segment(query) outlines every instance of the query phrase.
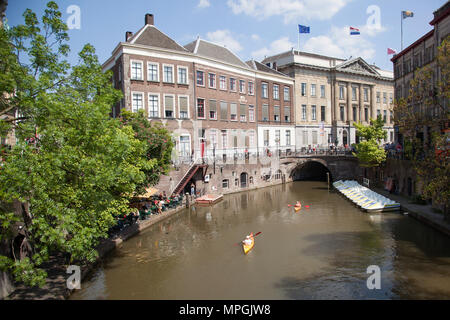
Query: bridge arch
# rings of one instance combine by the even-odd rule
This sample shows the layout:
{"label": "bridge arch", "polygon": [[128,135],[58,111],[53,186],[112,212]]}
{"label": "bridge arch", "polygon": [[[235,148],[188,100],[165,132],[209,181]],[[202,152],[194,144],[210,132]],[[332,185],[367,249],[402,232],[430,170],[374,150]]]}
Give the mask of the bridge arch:
{"label": "bridge arch", "polygon": [[290,178],[294,181],[308,180],[317,181],[327,181],[327,174],[328,172],[331,181],[333,181],[332,173],[327,164],[325,160],[319,159],[309,159],[305,161],[298,162],[296,166],[294,166],[290,172]]}

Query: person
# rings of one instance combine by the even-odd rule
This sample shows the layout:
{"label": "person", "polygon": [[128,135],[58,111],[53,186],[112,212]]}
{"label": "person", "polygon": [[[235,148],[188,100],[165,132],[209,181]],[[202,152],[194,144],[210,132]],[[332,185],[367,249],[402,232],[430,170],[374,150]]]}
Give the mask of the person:
{"label": "person", "polygon": [[250,236],[248,234],[243,242],[244,244],[248,246],[252,244],[252,240]]}
{"label": "person", "polygon": [[297,202],[295,205],[295,207],[300,207],[301,209],[301,203],[302,202],[298,201]]}
{"label": "person", "polygon": [[191,196],[195,196],[195,187],[193,183],[191,185]]}
{"label": "person", "polygon": [[163,198],[166,199],[167,197],[166,193],[167,192],[163,191]]}
{"label": "person", "polygon": [[165,201],[159,201],[158,206],[158,214],[161,214],[162,213],[162,209],[164,202]]}

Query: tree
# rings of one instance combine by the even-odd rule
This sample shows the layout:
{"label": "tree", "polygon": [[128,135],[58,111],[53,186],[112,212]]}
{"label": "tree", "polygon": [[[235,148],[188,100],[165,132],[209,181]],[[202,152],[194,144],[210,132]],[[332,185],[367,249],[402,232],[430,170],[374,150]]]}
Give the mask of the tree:
{"label": "tree", "polygon": [[128,125],[132,127],[135,133],[137,139],[146,143],[146,155],[148,160],[152,162],[153,166],[147,170],[144,171],[145,175],[145,181],[136,188],[136,193],[141,194],[145,192],[145,188],[158,183],[161,174],[167,174],[170,170],[172,151],[174,144],[169,131],[158,122],[154,122],[152,125],[145,115],[143,109],[136,113],[124,110],[122,111],[120,120],[123,125]]}
{"label": "tree", "polygon": [[448,212],[448,208],[450,201],[449,185],[450,181],[449,154],[449,139],[448,123],[450,119],[449,109],[450,93],[450,36],[447,36],[438,48],[435,63],[430,63],[421,68],[417,69],[411,82],[408,97],[399,99],[395,103],[395,121],[404,137],[405,144],[411,144],[410,156],[416,173],[423,186],[422,193],[423,197],[432,199],[443,206],[446,219],[450,219]]}
{"label": "tree", "polygon": [[[95,248],[101,238],[105,238],[110,227],[116,223],[115,216],[128,213],[128,203],[136,187],[145,181],[145,172],[155,169],[156,164],[146,158],[147,144],[137,139],[131,126],[120,125],[120,121],[109,117],[110,107],[120,99],[121,92],[112,88],[110,73],[103,73],[93,47],[87,43],[79,54],[79,63],[73,67],[63,59],[69,51],[67,29],[55,2],[48,2],[41,24],[32,10],[24,12],[25,24],[17,26],[8,31],[0,27],[1,57],[0,89],[7,94],[3,96],[0,113],[5,114],[11,110],[17,110],[18,117],[2,122],[8,124],[4,127],[14,128],[18,143],[5,155],[0,178],[0,240],[8,238],[15,223],[23,224],[27,233],[27,240],[32,249],[28,257],[19,260],[0,254],[0,269],[11,273],[17,280],[29,285],[42,285],[47,274],[39,267],[52,253],[59,252],[65,253],[70,262],[92,261],[98,256]],[[10,205],[13,198],[29,205],[29,210],[22,210],[22,217],[11,211]]]}
{"label": "tree", "polygon": [[363,140],[355,146],[356,152],[352,154],[357,157],[361,165],[365,167],[374,167],[378,166],[386,160],[386,152],[380,145],[382,139],[386,139],[387,135],[386,131],[383,129],[384,123],[380,115],[378,118],[369,120],[371,125],[365,126],[360,123],[353,123],[357,130],[357,135]]}

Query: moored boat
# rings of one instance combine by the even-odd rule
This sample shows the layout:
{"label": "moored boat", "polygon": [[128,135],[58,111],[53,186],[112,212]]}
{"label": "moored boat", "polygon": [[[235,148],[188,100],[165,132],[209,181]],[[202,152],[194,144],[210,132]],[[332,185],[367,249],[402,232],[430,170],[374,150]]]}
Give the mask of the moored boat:
{"label": "moored boat", "polygon": [[205,195],[200,197],[195,200],[197,204],[210,205],[214,204],[218,202],[223,199],[223,195],[219,195],[207,194]]}

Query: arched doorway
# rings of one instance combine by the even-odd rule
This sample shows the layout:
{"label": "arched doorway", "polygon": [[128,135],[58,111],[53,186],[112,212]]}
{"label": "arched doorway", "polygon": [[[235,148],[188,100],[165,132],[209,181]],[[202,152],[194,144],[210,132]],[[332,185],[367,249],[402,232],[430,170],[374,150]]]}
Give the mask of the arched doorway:
{"label": "arched doorway", "polygon": [[344,146],[348,144],[348,134],[346,130],[343,130],[343,144]]}
{"label": "arched doorway", "polygon": [[241,172],[240,179],[240,187],[242,188],[246,188],[248,185],[248,174],[244,172],[242,174]]}

